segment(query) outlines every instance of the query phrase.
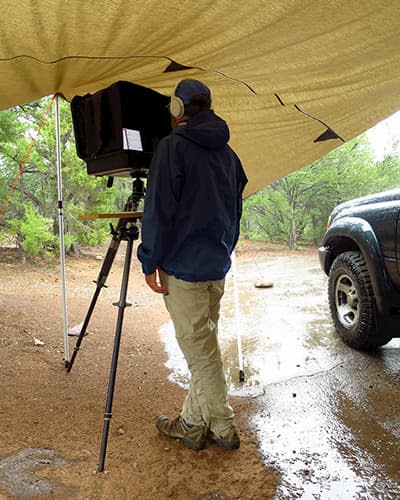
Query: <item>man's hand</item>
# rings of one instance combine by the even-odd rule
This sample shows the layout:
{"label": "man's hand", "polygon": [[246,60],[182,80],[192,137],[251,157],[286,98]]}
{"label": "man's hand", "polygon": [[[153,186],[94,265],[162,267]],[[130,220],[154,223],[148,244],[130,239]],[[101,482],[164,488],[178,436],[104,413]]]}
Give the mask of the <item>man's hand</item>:
{"label": "man's hand", "polygon": [[158,270],[157,271],[149,275],[145,275],[145,280],[147,284],[153,291],[157,293],[168,294],[168,290],[166,286],[163,286],[160,282]]}

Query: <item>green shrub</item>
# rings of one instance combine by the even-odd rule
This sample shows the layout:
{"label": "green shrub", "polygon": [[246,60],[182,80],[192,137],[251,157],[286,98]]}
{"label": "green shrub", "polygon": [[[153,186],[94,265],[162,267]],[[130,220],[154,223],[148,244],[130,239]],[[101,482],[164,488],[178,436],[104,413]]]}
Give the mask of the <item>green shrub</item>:
{"label": "green shrub", "polygon": [[16,237],[18,243],[26,253],[33,256],[45,253],[48,248],[54,246],[56,242],[52,230],[52,219],[41,216],[34,207],[28,205],[25,208],[25,215],[23,219],[16,219],[7,221],[8,230]]}

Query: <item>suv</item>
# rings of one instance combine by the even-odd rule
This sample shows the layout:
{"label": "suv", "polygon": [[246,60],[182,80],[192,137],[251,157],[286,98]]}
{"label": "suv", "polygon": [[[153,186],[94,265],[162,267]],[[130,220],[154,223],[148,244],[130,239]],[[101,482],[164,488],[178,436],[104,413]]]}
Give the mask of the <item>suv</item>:
{"label": "suv", "polygon": [[328,220],[328,227],[319,250],[320,263],[323,270],[328,276],[328,294],[330,311],[335,328],[345,343],[354,348],[368,350],[384,345],[394,337],[400,337],[400,188],[359,198],[343,203],[334,208]]}

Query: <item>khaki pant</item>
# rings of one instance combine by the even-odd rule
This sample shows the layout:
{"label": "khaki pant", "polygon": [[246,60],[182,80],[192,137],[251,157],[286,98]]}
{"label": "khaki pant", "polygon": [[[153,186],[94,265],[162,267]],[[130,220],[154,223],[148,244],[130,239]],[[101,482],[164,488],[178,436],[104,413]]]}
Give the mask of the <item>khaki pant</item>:
{"label": "khaki pant", "polygon": [[176,278],[161,271],[160,276],[162,283],[166,285],[169,293],[164,297],[166,305],[174,325],[177,341],[183,353],[191,373],[191,383],[183,405],[181,416],[186,422],[197,425],[205,425],[218,437],[223,437],[232,426],[234,419],[234,413],[227,399],[227,389],[217,337],[217,329],[221,299],[224,292],[224,280],[201,282],[187,282]]}

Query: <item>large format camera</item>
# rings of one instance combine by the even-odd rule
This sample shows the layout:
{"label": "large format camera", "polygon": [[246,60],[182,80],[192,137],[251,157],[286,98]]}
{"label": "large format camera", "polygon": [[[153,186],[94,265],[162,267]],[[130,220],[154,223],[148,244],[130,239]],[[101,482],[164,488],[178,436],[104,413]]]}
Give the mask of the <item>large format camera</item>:
{"label": "large format camera", "polygon": [[126,176],[135,177],[135,172],[148,169],[155,149],[159,141],[170,132],[170,116],[168,110],[169,98],[148,88],[124,81],[120,81],[94,94],[88,94],[84,96],[75,96],[71,102],[71,108],[77,152],[78,156],[86,162],[88,174],[99,176]]}

